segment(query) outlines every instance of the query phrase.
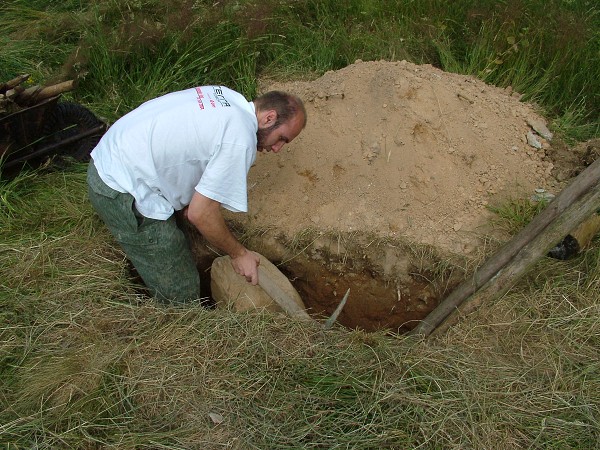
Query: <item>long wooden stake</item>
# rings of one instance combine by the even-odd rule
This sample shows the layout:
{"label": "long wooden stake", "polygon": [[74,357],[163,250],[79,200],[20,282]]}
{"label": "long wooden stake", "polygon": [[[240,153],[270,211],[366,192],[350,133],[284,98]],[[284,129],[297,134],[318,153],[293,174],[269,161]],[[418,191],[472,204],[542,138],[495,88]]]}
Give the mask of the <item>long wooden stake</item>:
{"label": "long wooden stake", "polygon": [[453,311],[449,315],[431,334],[437,334],[442,333],[464,316],[472,312],[485,302],[504,295],[515,283],[531,269],[539,259],[547,255],[548,251],[570,231],[575,228],[600,208],[600,184],[593,188],[580,199],[574,203],[560,216],[549,225],[541,234],[537,236],[528,244],[484,286],[467,299]]}
{"label": "long wooden stake", "polygon": [[[411,331],[411,335],[427,336],[469,297],[489,281],[534,238],[544,231],[546,227],[583,195],[600,182],[600,158],[583,171],[575,180],[559,193],[555,199],[520,232],[491,257],[468,279],[460,285],[444,300],[416,327]],[[563,237],[571,230],[565,230]],[[589,211],[589,217],[593,211]]]}

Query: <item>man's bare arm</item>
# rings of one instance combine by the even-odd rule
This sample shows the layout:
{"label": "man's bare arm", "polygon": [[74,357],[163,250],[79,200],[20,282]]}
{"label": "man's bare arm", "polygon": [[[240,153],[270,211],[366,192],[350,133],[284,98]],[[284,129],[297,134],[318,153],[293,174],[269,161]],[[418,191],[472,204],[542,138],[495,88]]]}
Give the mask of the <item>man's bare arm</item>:
{"label": "man's bare arm", "polygon": [[255,253],[248,250],[236,239],[227,226],[221,212],[221,207],[220,203],[205,196],[197,192],[195,192],[186,214],[188,219],[209,242],[220,250],[228,254],[232,259],[232,264],[236,272],[246,277],[248,281],[255,285],[258,283],[258,273],[259,257]]}

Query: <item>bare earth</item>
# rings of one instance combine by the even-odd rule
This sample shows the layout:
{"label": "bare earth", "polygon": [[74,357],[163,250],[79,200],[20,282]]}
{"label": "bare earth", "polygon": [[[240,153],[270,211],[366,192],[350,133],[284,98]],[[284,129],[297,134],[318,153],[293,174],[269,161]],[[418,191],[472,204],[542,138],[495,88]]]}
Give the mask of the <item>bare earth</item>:
{"label": "bare earth", "polygon": [[260,154],[250,176],[250,213],[258,224],[274,225],[292,234],[306,227],[314,227],[347,231],[366,231],[389,237],[401,236],[411,241],[429,244],[451,252],[470,253],[481,243],[480,232],[491,216],[485,206],[507,197],[528,197],[539,187],[552,191],[556,183],[550,175],[553,165],[544,160],[545,153],[527,144],[528,118],[539,118],[532,107],[521,102],[508,91],[487,85],[471,77],[443,72],[430,66],[419,66],[405,62],[359,62],[341,70],[327,73],[317,81],[270,86],[295,93],[306,101],[309,123],[303,133],[281,155]]}
{"label": "bare earth", "polygon": [[[381,328],[408,329],[429,312],[460,279],[452,276],[451,268],[442,277],[442,285],[431,282],[441,261],[455,257],[474,258],[490,234],[502,238],[489,224],[493,215],[486,207],[509,198],[530,198],[538,188],[556,194],[560,184],[552,177],[553,165],[546,156],[549,142],[537,135],[541,149],[527,143],[527,134],[533,130],[528,123],[542,120],[531,105],[520,102],[518,93],[490,86],[472,77],[444,72],[430,66],[420,66],[405,62],[357,62],[343,69],[327,73],[316,81],[266,85],[263,90],[278,89],[298,94],[306,103],[309,124],[300,136],[279,154],[259,154],[249,177],[249,214],[227,214],[241,234],[254,230],[259,236],[249,241],[251,247],[265,255],[290,277],[311,313],[329,316],[348,288],[353,292],[339,320],[344,325],[372,330]],[[415,247],[432,247],[437,255],[428,254],[426,263]],[[306,243],[297,237],[311,235]]]}

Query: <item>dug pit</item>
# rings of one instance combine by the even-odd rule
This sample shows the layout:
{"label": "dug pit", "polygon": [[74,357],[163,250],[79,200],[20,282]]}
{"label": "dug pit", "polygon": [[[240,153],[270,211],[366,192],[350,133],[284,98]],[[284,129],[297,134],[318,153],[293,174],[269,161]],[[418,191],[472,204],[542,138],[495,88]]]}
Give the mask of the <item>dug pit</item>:
{"label": "dug pit", "polygon": [[[368,331],[385,329],[401,332],[412,329],[473,269],[492,242],[501,242],[508,237],[493,224],[494,215],[488,207],[516,198],[530,198],[537,190],[555,194],[561,187],[552,174],[554,166],[547,155],[550,151],[549,136],[542,118],[510,88],[500,89],[469,76],[447,73],[430,66],[420,66],[405,62],[359,62],[311,81],[265,84],[263,90],[277,89],[292,92],[304,99],[308,115],[308,127],[279,154],[259,154],[248,178],[249,214],[226,213],[226,218],[240,239],[250,248],[263,254],[288,276],[313,317],[329,317],[349,288],[349,299],[338,320],[343,325]],[[205,289],[210,284],[207,270],[217,254],[207,247],[201,237],[190,230]]]}

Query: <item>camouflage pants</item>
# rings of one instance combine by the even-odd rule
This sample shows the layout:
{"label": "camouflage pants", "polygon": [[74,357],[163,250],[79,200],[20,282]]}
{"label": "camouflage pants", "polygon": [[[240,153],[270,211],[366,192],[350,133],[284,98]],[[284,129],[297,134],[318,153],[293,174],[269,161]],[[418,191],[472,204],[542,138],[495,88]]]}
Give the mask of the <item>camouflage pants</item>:
{"label": "camouflage pants", "polygon": [[124,251],[151,292],[153,296],[164,302],[184,303],[200,299],[200,278],[188,243],[183,232],[178,228],[174,215],[165,221],[148,218],[140,214],[135,208],[133,195],[113,190],[101,180],[92,161],[89,165],[87,177],[89,198],[94,208]]}

